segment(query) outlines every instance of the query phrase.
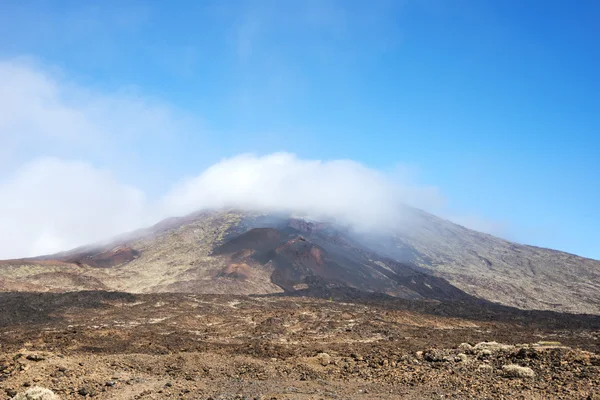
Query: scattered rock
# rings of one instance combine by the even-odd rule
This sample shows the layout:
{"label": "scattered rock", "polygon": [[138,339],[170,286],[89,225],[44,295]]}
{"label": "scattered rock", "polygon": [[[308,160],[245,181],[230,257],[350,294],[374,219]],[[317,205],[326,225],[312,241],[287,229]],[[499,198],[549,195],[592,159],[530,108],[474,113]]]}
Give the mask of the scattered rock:
{"label": "scattered rock", "polygon": [[473,349],[473,345],[472,347],[469,343],[462,343],[458,346],[458,350],[459,350],[465,353],[471,353]]}
{"label": "scattered rock", "polygon": [[434,349],[429,349],[424,352],[423,353],[423,358],[425,361],[432,362],[440,362],[445,361],[445,360],[444,356],[440,350]]}
{"label": "scattered rock", "polygon": [[38,362],[45,360],[45,357],[41,355],[37,354],[30,354],[26,356],[26,359],[31,361]]}
{"label": "scattered rock", "polygon": [[486,350],[492,352],[490,353],[495,353],[501,351],[510,350],[514,349],[514,346],[510,345],[503,344],[493,341],[491,342],[481,342],[475,345],[473,348],[474,351],[482,351]]}
{"label": "scattered rock", "polygon": [[521,348],[516,352],[512,355],[518,359],[534,359],[538,358],[539,354],[537,350],[534,348]]}
{"label": "scattered rock", "polygon": [[562,346],[561,342],[557,341],[540,341],[533,345],[548,347],[558,347]]}
{"label": "scattered rock", "polygon": [[487,364],[482,364],[478,366],[478,372],[483,373],[487,373],[485,374],[491,373],[495,370],[494,369],[491,365]]}
{"label": "scattered rock", "polygon": [[27,390],[26,392],[18,394],[14,398],[14,400],[60,400],[60,398],[50,390],[45,388],[39,387],[36,386]]}
{"label": "scattered rock", "polygon": [[88,396],[93,397],[96,393],[96,391],[92,388],[84,386],[78,389],[77,393],[82,396]]}
{"label": "scattered rock", "polygon": [[[55,327],[51,322],[41,339],[30,337],[36,326],[9,326],[0,330],[4,353],[0,352],[0,400],[9,399],[31,388],[21,385],[45,386],[64,399],[171,399],[186,400],[212,398],[216,400],[290,398],[305,397],[335,399],[358,398],[531,398],[598,399],[591,397],[600,382],[600,356],[597,352],[599,320],[578,331],[559,330],[549,331],[540,324],[481,322],[473,329],[473,321],[421,315],[414,326],[409,311],[377,308],[376,313],[368,306],[307,299],[264,297],[248,298],[248,305],[234,309],[227,306],[237,298],[200,295],[154,295],[139,295],[139,299],[164,299],[166,304],[159,310],[142,306],[123,306],[120,301],[103,301],[100,311],[93,307],[67,315],[78,327],[76,336],[67,332],[62,319]],[[559,338],[575,348],[527,345],[544,337]],[[152,324],[131,327],[128,320],[143,321],[171,316],[178,325]],[[340,314],[352,309],[355,324],[352,332],[346,334]],[[26,357],[38,353],[47,360],[37,364]],[[65,359],[56,357],[57,351],[65,351]],[[29,366],[29,370],[21,374],[20,365]],[[524,343],[513,347],[500,343]],[[92,317],[94,326],[86,327]],[[493,338],[499,342],[482,342]],[[270,318],[273,324],[262,324]]]}
{"label": "scattered rock", "polygon": [[331,362],[331,358],[329,354],[325,353],[320,353],[315,357],[317,357],[319,361],[322,366],[326,366],[330,364]]}
{"label": "scattered rock", "polygon": [[477,354],[477,358],[481,360],[491,357],[493,353],[492,352],[491,350],[485,349],[486,350],[479,351]]}
{"label": "scattered rock", "polygon": [[523,367],[519,365],[515,364],[508,364],[510,365],[505,365],[501,368],[505,377],[514,378],[531,378],[535,377],[535,372],[531,368],[527,367]]}

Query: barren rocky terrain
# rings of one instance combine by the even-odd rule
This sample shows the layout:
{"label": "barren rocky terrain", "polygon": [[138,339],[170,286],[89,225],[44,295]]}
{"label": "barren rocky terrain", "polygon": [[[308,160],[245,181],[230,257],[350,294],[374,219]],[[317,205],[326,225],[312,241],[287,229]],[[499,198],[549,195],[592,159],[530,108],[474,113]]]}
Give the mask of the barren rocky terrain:
{"label": "barren rocky terrain", "polygon": [[0,261],[0,398],[55,400],[55,397],[39,398],[40,391],[49,390],[61,399],[409,399],[551,399],[600,399],[600,271],[598,262],[555,251],[523,246],[475,232],[415,210],[412,221],[393,234],[365,236],[333,224],[265,214],[231,211],[198,213],[182,218],[174,218],[103,244],[36,258]]}
{"label": "barren rocky terrain", "polygon": [[418,210],[410,209],[404,223],[395,230],[377,235],[360,235],[337,225],[274,215],[236,211],[202,212],[179,218],[168,219],[150,228],[127,234],[106,244],[83,247],[68,252],[35,258],[0,261],[0,291],[41,291],[112,290],[137,293],[183,292],[188,293],[253,294],[286,293],[307,289],[306,277],[365,291],[383,293],[405,299],[456,299],[471,296],[519,308],[600,314],[600,262],[557,251],[521,245],[470,230]]}
{"label": "barren rocky terrain", "polygon": [[8,399],[35,386],[49,388],[62,399],[176,399],[487,399],[550,399],[598,399],[600,383],[600,321],[598,317],[522,311],[509,308],[481,307],[479,313],[469,318],[461,317],[462,313],[472,314],[464,304],[392,299],[384,301],[369,296],[342,301],[289,296],[247,296],[179,294],[129,294],[110,292],[81,292],[64,294],[42,293],[8,293],[0,295],[0,399]]}

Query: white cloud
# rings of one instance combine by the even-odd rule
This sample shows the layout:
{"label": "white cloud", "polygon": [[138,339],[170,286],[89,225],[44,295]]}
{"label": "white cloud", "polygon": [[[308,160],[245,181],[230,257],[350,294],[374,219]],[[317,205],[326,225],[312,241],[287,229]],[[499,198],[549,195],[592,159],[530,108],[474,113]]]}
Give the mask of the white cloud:
{"label": "white cloud", "polygon": [[[243,155],[224,160],[210,167],[199,175],[182,181],[157,202],[149,202],[141,189],[120,183],[109,171],[98,169],[88,163],[47,158],[31,162],[21,168],[0,187],[0,258],[12,258],[52,253],[108,239],[116,235],[149,225],[165,217],[182,215],[203,209],[236,208],[288,213],[318,219],[335,220],[359,230],[377,231],[397,228],[410,222],[404,219],[404,204],[419,206],[443,203],[443,199],[435,188],[404,182],[351,160],[320,161],[300,159],[289,153],[277,153],[265,156]],[[488,231],[498,228],[481,219],[467,219],[456,217],[452,219],[472,228]]]}
{"label": "white cloud", "polygon": [[[0,258],[29,256],[62,250],[100,240],[146,224],[150,215],[143,191],[120,182],[118,174],[129,168],[136,148],[149,144],[155,148],[164,149],[172,134],[185,134],[191,126],[189,119],[169,106],[139,93],[130,88],[110,92],[91,90],[68,80],[58,69],[42,68],[32,59],[19,58],[0,62],[0,182]],[[109,169],[99,169],[93,165],[110,165]]]}
{"label": "white cloud", "polygon": [[440,203],[440,195],[435,189],[392,180],[389,176],[351,160],[338,160],[325,162],[316,160],[303,160],[290,153],[277,153],[261,157],[243,155],[224,160],[214,165],[196,177],[188,179],[176,186],[165,198],[163,206],[167,214],[192,212],[200,208],[243,208],[300,213],[316,218],[332,218],[360,229],[393,228],[402,218],[402,207],[404,203],[413,204]]}
{"label": "white cloud", "polygon": [[202,209],[235,208],[272,211],[299,214],[317,219],[333,219],[360,229],[392,228],[402,219],[402,202],[439,202],[437,192],[391,180],[389,176],[350,160],[329,161],[303,160],[290,153],[277,153],[261,157],[243,155],[224,160],[212,166],[197,176],[183,181],[170,190],[158,203],[148,202],[142,190],[119,182],[109,171],[98,169],[86,162],[66,161],[54,158],[46,158],[27,163],[0,187],[0,258],[12,258],[52,253],[95,242],[150,224],[164,217],[182,215]]}
{"label": "white cloud", "polygon": [[145,195],[138,189],[119,183],[109,172],[96,169],[86,163],[47,158],[32,162],[19,169],[13,177],[0,186],[0,257],[5,258],[31,256],[51,253],[94,242],[138,227],[147,222]]}

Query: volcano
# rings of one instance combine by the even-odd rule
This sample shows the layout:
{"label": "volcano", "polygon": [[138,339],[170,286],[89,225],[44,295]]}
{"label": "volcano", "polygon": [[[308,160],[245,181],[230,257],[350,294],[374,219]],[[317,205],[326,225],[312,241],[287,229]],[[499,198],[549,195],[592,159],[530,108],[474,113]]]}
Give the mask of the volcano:
{"label": "volcano", "polygon": [[412,300],[453,301],[485,301],[519,308],[581,313],[600,314],[600,262],[553,250],[521,245],[471,230],[416,209],[410,209],[410,221],[392,231],[369,234],[356,232],[329,221],[315,221],[282,215],[234,210],[205,211],[178,218],[171,218],[146,229],[127,234],[107,244],[88,246],[61,253],[33,258],[0,261],[0,291],[38,291],[63,292],[85,290],[104,290],[134,293],[256,294],[325,296],[332,290],[344,289]]}

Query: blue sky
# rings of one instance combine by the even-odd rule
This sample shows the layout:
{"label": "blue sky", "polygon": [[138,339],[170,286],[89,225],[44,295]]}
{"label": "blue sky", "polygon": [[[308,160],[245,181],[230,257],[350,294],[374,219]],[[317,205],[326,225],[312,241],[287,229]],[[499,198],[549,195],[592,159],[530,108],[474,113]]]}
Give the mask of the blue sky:
{"label": "blue sky", "polygon": [[[56,86],[60,104],[72,117],[83,100],[108,106],[86,108],[86,130],[105,132],[110,141],[81,140],[76,126],[72,137],[58,139],[44,131],[61,131],[65,119],[55,117],[31,134],[15,122],[0,127],[0,136],[10,145],[0,165],[0,180],[12,181],[22,166],[44,157],[83,162],[109,173],[122,184],[133,185],[150,199],[162,196],[178,179],[193,176],[222,159],[246,152],[264,155],[280,151],[295,153],[299,159],[322,160],[350,159],[393,176],[397,174],[419,186],[434,188],[441,202],[427,208],[461,223],[521,242],[563,250],[600,259],[600,160],[600,45],[600,3],[596,1],[458,1],[416,0],[391,1],[232,1],[115,2],[45,1],[5,1],[0,4],[0,59],[9,65],[6,80],[25,70],[27,83],[35,78]],[[149,120],[142,130],[135,123]]]}

